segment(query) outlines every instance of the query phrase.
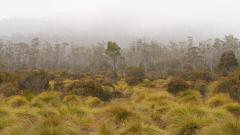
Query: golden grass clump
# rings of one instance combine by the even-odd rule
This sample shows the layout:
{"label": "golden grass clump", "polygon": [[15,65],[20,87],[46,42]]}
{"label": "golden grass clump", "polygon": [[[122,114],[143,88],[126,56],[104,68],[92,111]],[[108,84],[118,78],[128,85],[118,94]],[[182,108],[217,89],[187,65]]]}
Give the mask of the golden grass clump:
{"label": "golden grass clump", "polygon": [[152,103],[158,106],[163,106],[172,104],[174,101],[174,97],[169,93],[165,91],[161,91],[159,92],[154,92],[147,95],[146,96],[145,100],[143,101],[146,103]]}
{"label": "golden grass clump", "polygon": [[87,110],[85,109],[84,111],[84,108],[79,106],[72,105],[70,106],[64,106],[60,108],[59,109],[59,113],[60,111],[61,115],[68,116],[77,115],[75,116],[81,117],[85,117],[83,116],[87,115]]}
{"label": "golden grass clump", "polygon": [[61,104],[61,97],[60,99],[61,94],[60,92],[50,91],[46,91],[48,92],[44,92],[35,97],[32,101],[32,105],[34,106],[41,107],[45,105],[59,106],[57,105]]}
{"label": "golden grass clump", "polygon": [[114,122],[115,124],[119,126],[123,124],[123,125],[130,121],[131,120],[135,119],[136,118],[137,118],[136,112],[135,114],[132,110],[134,109],[130,109],[127,105],[118,105],[116,104],[114,105],[109,106],[108,110],[107,108],[108,118],[109,120]]}
{"label": "golden grass clump", "polygon": [[216,121],[212,124],[209,126],[204,128],[199,134],[200,135],[240,135],[240,121],[239,119],[229,118],[227,119],[222,119],[218,121]]}
{"label": "golden grass clump", "polygon": [[130,122],[121,132],[121,134],[126,135],[164,135],[164,132],[157,127],[143,124],[142,122],[138,121],[133,121],[135,122]]}
{"label": "golden grass clump", "polygon": [[70,105],[78,104],[82,101],[80,101],[80,97],[76,95],[66,95],[63,100],[63,102]]}
{"label": "golden grass clump", "polygon": [[222,107],[225,109],[230,112],[236,116],[239,116],[240,114],[240,104],[238,103],[230,103],[226,104]]}
{"label": "golden grass clump", "polygon": [[207,117],[209,115],[207,114],[208,110],[206,108],[189,106],[190,105],[184,105],[171,109],[168,114],[167,113],[164,119],[168,122],[167,123],[168,126],[167,127],[169,131],[170,132],[175,135],[196,135],[203,127],[207,126],[211,119]]}
{"label": "golden grass clump", "polygon": [[111,127],[105,123],[101,123],[101,124],[98,128],[96,134],[97,135],[116,135],[116,132],[115,134],[114,129],[111,128],[113,127]]}
{"label": "golden grass clump", "polygon": [[36,135],[77,135],[77,131],[72,127],[75,127],[71,125],[67,123],[66,123],[63,121],[61,121],[61,117],[54,116],[52,117],[44,118],[39,124],[38,126],[37,124],[36,131],[37,131]]}
{"label": "golden grass clump", "polygon": [[8,104],[13,107],[18,107],[26,105],[28,103],[27,99],[23,96],[15,96],[11,97],[8,101]]}
{"label": "golden grass clump", "polygon": [[129,87],[127,83],[123,80],[119,80],[121,81],[117,81],[115,85],[114,84],[115,89],[122,91],[124,91]]}
{"label": "golden grass clump", "polygon": [[85,102],[88,106],[92,107],[96,107],[103,104],[103,101],[100,99],[96,97],[87,97],[87,98]]}
{"label": "golden grass clump", "polygon": [[223,106],[225,104],[233,102],[233,101],[228,95],[224,94],[217,94],[211,97],[207,100],[207,104],[211,107],[216,107]]}
{"label": "golden grass clump", "polygon": [[179,94],[179,96],[178,101],[182,103],[199,104],[201,103],[201,93],[200,95],[199,91],[195,90],[187,90],[182,92]]}

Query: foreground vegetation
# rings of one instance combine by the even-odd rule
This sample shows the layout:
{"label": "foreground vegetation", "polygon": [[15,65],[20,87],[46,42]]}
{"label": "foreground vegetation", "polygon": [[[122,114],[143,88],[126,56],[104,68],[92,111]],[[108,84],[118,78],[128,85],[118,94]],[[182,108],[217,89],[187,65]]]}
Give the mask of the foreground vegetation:
{"label": "foreground vegetation", "polygon": [[[181,47],[176,44],[172,43],[172,46],[165,47],[161,45],[148,44],[142,41],[138,41],[136,46],[132,46],[130,50],[121,49],[117,43],[110,41],[106,44],[94,47],[92,51],[88,49],[81,52],[82,49],[72,47],[72,51],[68,55],[65,53],[67,44],[53,46],[46,44],[48,46],[43,47],[38,38],[32,40],[31,46],[23,43],[10,46],[8,43],[0,42],[2,49],[0,73],[0,134],[7,135],[240,135],[240,73],[238,61],[239,55],[239,41],[232,36],[226,36],[226,40],[215,40],[211,47],[204,48],[204,44],[199,44],[199,47],[193,45],[193,41],[190,36],[188,43]],[[92,54],[90,57],[86,54]],[[211,50],[208,52],[204,49]]]}
{"label": "foreground vegetation", "polygon": [[152,78],[142,74],[143,70],[135,68],[130,68],[124,76],[118,75],[116,82],[112,84],[108,74],[95,74],[73,75],[61,72],[32,71],[16,72],[2,72],[0,75],[0,91],[2,95],[0,99],[0,134],[7,135],[240,135],[240,129],[239,79],[240,73],[238,70],[223,77],[217,77],[206,72],[195,72],[187,75]]}

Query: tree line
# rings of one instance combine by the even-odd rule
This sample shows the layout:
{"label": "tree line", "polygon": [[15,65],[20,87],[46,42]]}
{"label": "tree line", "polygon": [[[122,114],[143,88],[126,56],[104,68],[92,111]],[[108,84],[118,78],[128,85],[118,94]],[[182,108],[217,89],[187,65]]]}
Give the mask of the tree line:
{"label": "tree line", "polygon": [[207,70],[211,72],[215,72],[220,69],[229,70],[237,66],[237,61],[240,57],[240,43],[238,39],[232,35],[228,35],[221,39],[218,38],[205,40],[195,44],[193,37],[188,37],[186,41],[165,43],[165,44],[159,42],[140,39],[130,43],[128,47],[122,48],[115,42],[110,41],[106,42],[102,41],[94,45],[88,46],[74,45],[67,43],[53,43],[42,41],[38,38],[33,38],[30,43],[20,42],[16,43],[10,41],[0,40],[0,67],[2,71],[7,71],[30,70],[36,69],[57,70],[62,70],[71,72],[88,73],[86,72],[95,73],[113,70],[116,74],[116,71],[122,71],[131,66],[143,67],[146,72],[150,72],[166,74],[178,72],[194,71],[201,69]]}

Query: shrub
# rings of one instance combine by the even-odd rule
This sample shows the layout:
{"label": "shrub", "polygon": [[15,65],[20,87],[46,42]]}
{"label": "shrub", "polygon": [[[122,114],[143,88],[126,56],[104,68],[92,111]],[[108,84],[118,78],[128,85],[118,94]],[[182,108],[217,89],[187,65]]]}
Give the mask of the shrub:
{"label": "shrub", "polygon": [[189,89],[189,86],[187,82],[180,78],[178,78],[172,77],[174,78],[170,78],[167,84],[167,91],[173,94],[176,94],[182,91],[187,89],[188,87]]}
{"label": "shrub", "polygon": [[202,80],[198,80],[200,81],[196,81],[194,85],[194,88],[200,92],[201,96],[205,97],[207,94],[207,82]]}
{"label": "shrub", "polygon": [[209,82],[207,81],[212,81],[214,78],[212,74],[210,72],[202,70],[198,70],[198,71],[189,72],[182,75],[182,76],[185,80],[192,81],[203,80]]}
{"label": "shrub", "polygon": [[144,69],[140,67],[130,67],[126,70],[125,74],[127,76],[125,77],[126,81],[129,85],[134,85],[139,83],[143,81],[144,79]]}
{"label": "shrub", "polygon": [[15,97],[11,97],[8,102],[10,106],[15,107],[19,107],[24,105],[27,104],[27,99],[23,96],[13,96]]}
{"label": "shrub", "polygon": [[52,75],[45,71],[41,70],[35,70],[37,71],[28,72],[30,73],[25,73],[25,76],[19,81],[19,85],[20,89],[27,89],[35,91],[40,91],[48,89],[49,85],[49,81],[53,79],[53,75]]}
{"label": "shrub", "polygon": [[10,83],[3,83],[1,84],[0,85],[0,93],[4,95],[5,96],[10,96],[15,95],[20,93],[20,91],[14,84]]}
{"label": "shrub", "polygon": [[218,69],[225,73],[232,71],[234,71],[234,69],[236,69],[238,65],[238,60],[237,60],[233,51],[227,51],[223,53],[220,59],[218,67],[220,68]]}
{"label": "shrub", "polygon": [[88,97],[86,101],[86,104],[90,106],[91,107],[95,107],[101,105],[103,103],[99,98],[95,97]]}
{"label": "shrub", "polygon": [[72,93],[79,95],[88,96],[96,97],[100,98],[100,99],[105,101],[110,100],[112,95],[112,91],[106,90],[104,90],[102,86],[98,83],[91,79],[83,79],[81,80],[76,84],[75,89],[72,90]]}
{"label": "shrub", "polygon": [[217,86],[215,88],[215,92],[220,93],[225,93],[229,94],[231,98],[237,101],[240,101],[240,79],[239,81],[240,76],[240,72],[238,71],[237,71],[233,73],[228,75],[228,76],[218,81]]}
{"label": "shrub", "polygon": [[0,72],[0,83],[11,83],[15,85],[15,83],[16,85],[19,78],[19,75],[13,72]]}

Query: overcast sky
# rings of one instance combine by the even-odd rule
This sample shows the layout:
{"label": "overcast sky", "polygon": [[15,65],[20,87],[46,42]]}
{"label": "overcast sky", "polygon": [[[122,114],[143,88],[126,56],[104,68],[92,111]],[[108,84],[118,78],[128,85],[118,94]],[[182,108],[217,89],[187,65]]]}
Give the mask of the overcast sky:
{"label": "overcast sky", "polygon": [[[74,19],[64,19],[74,23],[75,18],[80,22],[92,23],[90,27],[101,24],[105,29],[106,22],[98,20],[104,20],[108,22],[112,20],[119,23],[126,29],[130,29],[129,32],[134,26],[136,30],[146,27],[147,30],[142,30],[141,32],[153,34],[151,30],[155,30],[158,34],[157,28],[167,26],[172,28],[176,27],[176,30],[183,26],[191,26],[191,28],[196,28],[200,29],[203,27],[207,28],[204,32],[197,30],[197,32],[203,35],[218,36],[216,33],[221,33],[217,30],[223,28],[221,35],[224,35],[230,33],[240,36],[240,32],[237,31],[240,29],[240,0],[0,0],[0,19],[17,18],[46,18],[44,17],[53,18],[60,15],[63,19],[72,15]],[[211,35],[211,27],[214,26],[213,34]],[[185,35],[190,35],[194,32],[190,32]],[[171,33],[169,37],[173,37]],[[91,21],[85,21],[89,19]]]}
{"label": "overcast sky", "polygon": [[230,23],[234,21],[240,22],[240,1],[238,0],[0,0],[0,18],[12,18],[19,17],[17,18],[28,17],[42,17],[51,16],[56,14],[69,13],[91,14],[104,16],[105,15],[127,16],[132,15],[143,18],[151,18],[156,20],[161,19],[176,21],[194,21],[208,22],[223,21],[217,23]]}

